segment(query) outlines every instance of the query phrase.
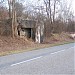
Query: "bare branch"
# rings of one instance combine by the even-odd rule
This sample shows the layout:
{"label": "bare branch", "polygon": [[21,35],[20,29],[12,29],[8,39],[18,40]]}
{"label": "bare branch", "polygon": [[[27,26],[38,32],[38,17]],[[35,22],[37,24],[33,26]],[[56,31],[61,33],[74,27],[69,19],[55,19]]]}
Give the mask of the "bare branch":
{"label": "bare branch", "polygon": [[4,2],[4,0],[0,0],[0,4]]}

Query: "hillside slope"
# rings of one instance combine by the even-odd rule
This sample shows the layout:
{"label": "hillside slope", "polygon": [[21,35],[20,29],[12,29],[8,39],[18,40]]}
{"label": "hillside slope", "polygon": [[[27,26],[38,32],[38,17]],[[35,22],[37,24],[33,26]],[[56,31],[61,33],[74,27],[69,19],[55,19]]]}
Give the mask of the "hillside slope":
{"label": "hillside slope", "polygon": [[11,37],[6,37],[0,36],[0,56],[9,54],[14,53],[26,51],[32,50],[40,48],[48,47],[61,44],[75,41],[73,37],[68,33],[63,33],[59,34],[52,34],[52,36],[48,38],[45,38],[43,43],[41,44],[36,43],[34,42],[30,39],[27,40],[26,38],[18,38],[20,37],[12,39]]}

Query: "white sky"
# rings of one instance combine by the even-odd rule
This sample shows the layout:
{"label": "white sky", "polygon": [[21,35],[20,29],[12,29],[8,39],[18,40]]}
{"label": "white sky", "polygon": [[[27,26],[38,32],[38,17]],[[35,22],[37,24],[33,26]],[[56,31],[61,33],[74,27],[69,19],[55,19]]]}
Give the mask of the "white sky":
{"label": "white sky", "polygon": [[74,13],[74,17],[75,15],[75,0],[73,0],[72,5]]}
{"label": "white sky", "polygon": [[[41,5],[42,6],[43,5],[42,1],[43,3],[43,0],[25,0],[26,2],[31,3],[37,5]],[[74,17],[75,15],[75,0],[71,0],[72,2],[72,6],[74,13]],[[0,0],[0,1],[1,1],[2,0]],[[6,1],[7,1],[8,0],[6,0]],[[69,1],[70,0],[68,0],[68,1]],[[39,2],[38,3],[38,1],[39,1]],[[25,3],[24,2],[24,4],[25,4]]]}
{"label": "white sky", "polygon": [[[42,4],[43,0],[26,0],[27,2],[31,2],[36,5],[41,5],[42,7],[43,4],[43,2]],[[75,0],[71,0],[72,1],[72,8],[74,12],[74,17],[75,15]],[[69,1],[71,1],[69,0],[67,0]],[[39,1],[39,2],[38,3],[38,1]]]}

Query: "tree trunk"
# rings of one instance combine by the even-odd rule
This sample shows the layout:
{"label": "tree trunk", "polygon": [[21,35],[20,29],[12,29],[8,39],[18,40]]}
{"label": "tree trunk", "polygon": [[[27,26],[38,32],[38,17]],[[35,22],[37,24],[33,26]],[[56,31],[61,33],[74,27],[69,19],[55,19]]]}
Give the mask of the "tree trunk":
{"label": "tree trunk", "polygon": [[12,2],[12,38],[14,38],[14,0]]}
{"label": "tree trunk", "polygon": [[51,0],[49,0],[49,6],[50,18],[50,24],[52,24],[51,12]]}
{"label": "tree trunk", "polygon": [[53,18],[53,23],[55,21],[55,17],[56,5],[56,0],[54,0],[54,7]]}
{"label": "tree trunk", "polygon": [[11,20],[11,5],[9,1],[10,0],[8,0],[9,10],[9,17]]}

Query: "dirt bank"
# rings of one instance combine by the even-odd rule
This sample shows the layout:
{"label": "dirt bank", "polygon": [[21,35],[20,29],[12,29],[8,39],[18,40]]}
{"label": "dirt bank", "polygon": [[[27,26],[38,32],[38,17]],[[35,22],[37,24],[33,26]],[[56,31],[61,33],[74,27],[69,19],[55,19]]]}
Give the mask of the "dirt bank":
{"label": "dirt bank", "polygon": [[44,48],[42,47],[47,47],[55,45],[62,44],[66,42],[66,43],[75,41],[73,37],[70,37],[72,36],[68,33],[63,33],[59,34],[52,34],[52,36],[44,39],[44,42],[42,44],[38,44],[29,39],[23,38],[18,38],[20,37],[14,38],[14,39],[10,37],[6,37],[0,36],[0,56],[3,55],[7,55],[8,54],[20,52],[24,51],[28,51],[33,49]]}

